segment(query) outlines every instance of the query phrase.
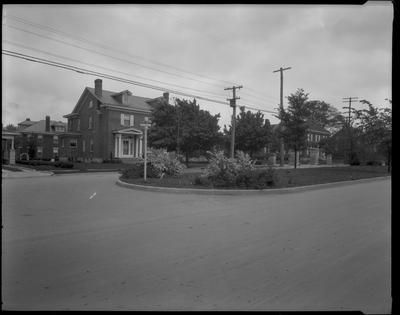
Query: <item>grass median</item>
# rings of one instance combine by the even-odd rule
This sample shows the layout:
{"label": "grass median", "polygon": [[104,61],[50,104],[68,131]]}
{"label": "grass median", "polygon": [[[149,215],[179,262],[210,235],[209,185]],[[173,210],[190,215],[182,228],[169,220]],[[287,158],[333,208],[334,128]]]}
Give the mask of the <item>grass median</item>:
{"label": "grass median", "polygon": [[[327,167],[309,168],[287,169],[274,169],[277,176],[277,182],[269,189],[303,186],[320,184],[369,178],[386,176],[390,176],[385,166],[346,166],[342,167]],[[201,174],[200,172],[198,173],[189,173],[174,177],[152,178],[148,178],[146,182],[141,178],[121,178],[121,181],[133,184],[163,187],[184,188],[191,188],[206,189],[215,188],[211,185],[195,185],[195,178]],[[236,187],[230,188],[226,187],[226,188],[221,187],[221,189],[237,189]]]}

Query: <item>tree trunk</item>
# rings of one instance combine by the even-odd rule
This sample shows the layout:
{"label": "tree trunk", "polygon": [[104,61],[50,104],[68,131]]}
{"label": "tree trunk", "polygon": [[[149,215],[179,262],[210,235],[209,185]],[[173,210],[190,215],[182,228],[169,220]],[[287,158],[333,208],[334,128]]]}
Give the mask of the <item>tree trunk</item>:
{"label": "tree trunk", "polygon": [[186,159],[186,166],[189,167],[189,155],[187,151],[185,155]]}
{"label": "tree trunk", "polygon": [[388,150],[387,161],[388,171],[390,174],[391,170],[391,153],[389,148]]}
{"label": "tree trunk", "polygon": [[297,148],[295,148],[294,153],[294,167],[296,170],[297,166]]}

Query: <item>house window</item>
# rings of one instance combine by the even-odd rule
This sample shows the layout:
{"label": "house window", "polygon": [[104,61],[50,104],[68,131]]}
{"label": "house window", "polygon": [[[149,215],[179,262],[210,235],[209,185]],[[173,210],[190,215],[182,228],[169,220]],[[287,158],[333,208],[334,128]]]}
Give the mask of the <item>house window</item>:
{"label": "house window", "polygon": [[39,158],[42,157],[42,147],[41,146],[37,146],[37,154]]}
{"label": "house window", "polygon": [[86,146],[85,140],[82,140],[82,152],[85,152]]}
{"label": "house window", "polygon": [[57,158],[58,157],[58,153],[59,153],[58,147],[54,147],[53,150],[53,154],[54,158]]}
{"label": "house window", "polygon": [[53,145],[58,146],[59,142],[58,140],[58,136],[56,135],[54,135],[53,138]]}
{"label": "house window", "polygon": [[93,127],[93,120],[91,115],[89,116],[88,125],[88,129],[92,129]]}
{"label": "house window", "polygon": [[80,120],[78,117],[77,122],[77,131],[80,131]]}
{"label": "house window", "polygon": [[94,148],[93,139],[90,139],[90,152],[93,152],[94,150]]}
{"label": "house window", "polygon": [[43,141],[43,136],[41,134],[37,135],[37,137],[38,145],[42,145]]}
{"label": "house window", "polygon": [[63,137],[61,140],[61,147],[63,147],[64,149],[65,144],[65,140]]}
{"label": "house window", "polygon": [[68,131],[72,131],[72,121],[70,118],[68,121]]}
{"label": "house window", "polygon": [[126,114],[121,113],[121,125],[124,126],[134,126],[134,115]]}
{"label": "house window", "polygon": [[87,107],[92,108],[93,106],[93,102],[91,99],[89,102],[89,106]]}
{"label": "house window", "polygon": [[70,147],[77,147],[77,139],[70,139],[69,143],[70,145]]}
{"label": "house window", "polygon": [[65,131],[65,127],[61,126],[56,126],[55,129],[56,132],[64,132]]}

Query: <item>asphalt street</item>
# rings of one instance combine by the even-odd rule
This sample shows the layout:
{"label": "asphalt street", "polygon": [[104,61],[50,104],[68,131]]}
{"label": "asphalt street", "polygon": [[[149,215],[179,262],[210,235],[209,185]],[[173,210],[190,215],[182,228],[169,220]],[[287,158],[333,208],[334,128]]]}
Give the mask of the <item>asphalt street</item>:
{"label": "asphalt street", "polygon": [[391,309],[391,196],[390,179],[324,189],[280,195],[216,196],[173,194],[131,190],[115,185],[118,174],[74,174],[24,178],[2,179],[2,307],[7,310],[180,310],[321,310],[325,311],[360,310],[366,313],[389,313]]}

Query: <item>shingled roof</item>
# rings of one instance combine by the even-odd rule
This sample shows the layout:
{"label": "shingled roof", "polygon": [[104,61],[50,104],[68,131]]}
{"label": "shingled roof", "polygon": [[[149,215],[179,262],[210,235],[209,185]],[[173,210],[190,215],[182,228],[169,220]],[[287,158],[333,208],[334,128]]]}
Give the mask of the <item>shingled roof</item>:
{"label": "shingled roof", "polygon": [[125,103],[119,102],[116,98],[112,97],[120,93],[115,92],[106,90],[102,90],[102,96],[100,97],[95,94],[95,89],[90,87],[86,87],[87,90],[103,104],[108,105],[115,106],[124,107],[141,110],[149,111],[153,108],[146,102],[152,100],[151,98],[141,97],[127,94],[127,102]]}
{"label": "shingled roof", "polygon": [[[41,120],[37,122],[36,122],[32,125],[22,130],[20,131],[24,133],[26,132],[41,133],[45,133],[46,124],[45,120]],[[66,127],[67,125],[66,123],[59,121],[55,121],[51,120],[50,122],[50,126],[62,126]],[[53,133],[55,132],[57,133],[61,131],[49,131]]]}

